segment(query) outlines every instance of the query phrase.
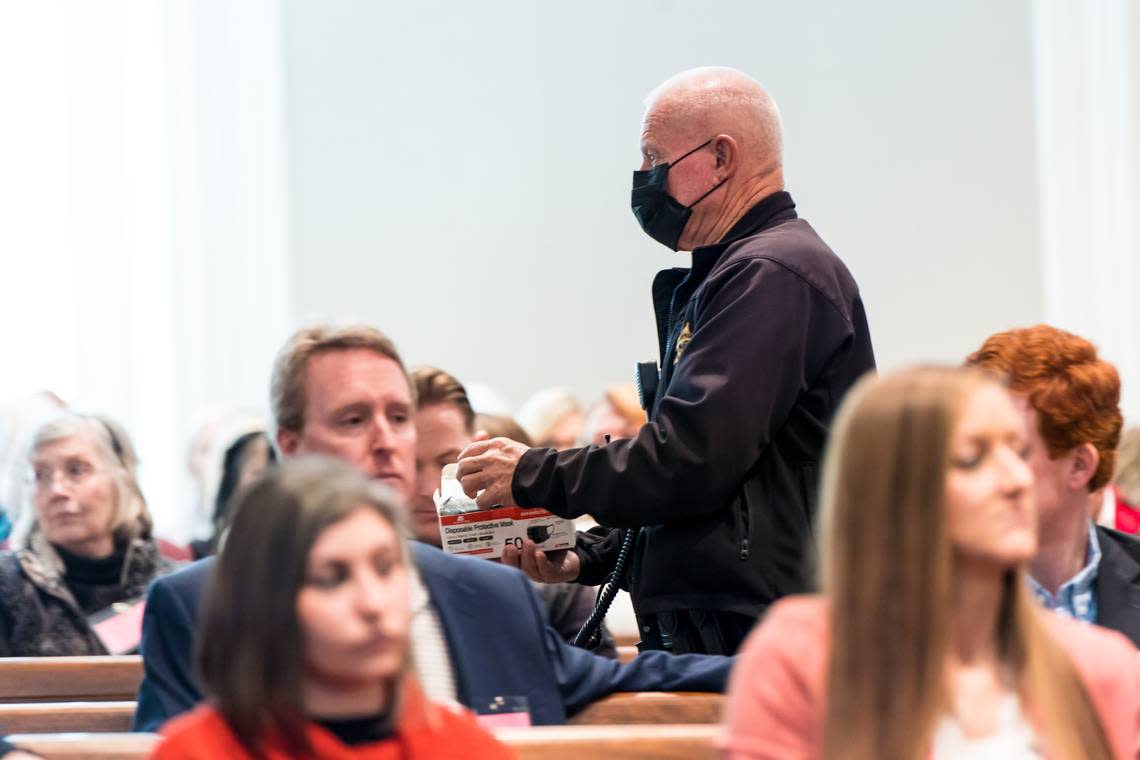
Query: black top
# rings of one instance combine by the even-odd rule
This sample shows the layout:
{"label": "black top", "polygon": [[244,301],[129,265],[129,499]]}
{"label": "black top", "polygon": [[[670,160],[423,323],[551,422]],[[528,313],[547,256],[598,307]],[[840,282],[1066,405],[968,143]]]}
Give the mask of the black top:
{"label": "black top", "polygon": [[[719,243],[692,251],[692,267],[660,271],[652,287],[659,339],[660,379],[647,422],[635,438],[575,450],[530,449],[518,463],[511,487],[520,506],[540,505],[565,518],[591,513],[603,526],[641,528],[634,553],[630,591],[638,617],[682,610],[718,610],[757,618],[776,598],[805,590],[820,464],[832,416],[852,383],[875,366],[870,335],[859,290],[848,269],[795,210],[791,195],[779,191],[758,202]],[[579,583],[598,583],[612,567],[618,547],[615,530],[580,535],[576,551],[583,563]]]}
{"label": "black top", "polygon": [[380,741],[390,738],[394,732],[393,721],[388,713],[359,718],[330,720],[315,720],[318,724],[333,734],[344,744],[351,747]]}
{"label": "black top", "polygon": [[117,543],[114,552],[106,558],[93,559],[80,556],[70,552],[57,545],[52,545],[65,565],[64,580],[84,614],[89,615],[122,600],[124,596],[121,580],[126,551],[126,543]]}

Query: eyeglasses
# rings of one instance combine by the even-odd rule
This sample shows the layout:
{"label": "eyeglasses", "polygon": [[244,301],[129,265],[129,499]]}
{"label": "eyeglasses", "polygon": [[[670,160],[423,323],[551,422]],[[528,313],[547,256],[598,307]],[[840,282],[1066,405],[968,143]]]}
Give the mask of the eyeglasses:
{"label": "eyeglasses", "polygon": [[33,468],[32,476],[37,489],[47,489],[54,486],[57,475],[62,475],[65,483],[73,487],[81,483],[94,472],[94,468],[90,463],[80,460],[66,462],[61,468],[47,465],[40,465]]}

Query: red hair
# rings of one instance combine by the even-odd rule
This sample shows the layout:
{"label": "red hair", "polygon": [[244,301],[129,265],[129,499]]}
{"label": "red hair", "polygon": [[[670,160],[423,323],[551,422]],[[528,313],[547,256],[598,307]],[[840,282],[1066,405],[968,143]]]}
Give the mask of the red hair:
{"label": "red hair", "polygon": [[988,338],[980,349],[968,357],[966,364],[1001,373],[1005,378],[1011,391],[1025,396],[1038,415],[1040,433],[1053,459],[1085,443],[1093,444],[1099,455],[1099,464],[1088,485],[1091,492],[1109,483],[1112,474],[1123,421],[1120,409],[1120,379],[1114,366],[1098,357],[1095,345],[1080,337],[1046,324],[998,333]]}

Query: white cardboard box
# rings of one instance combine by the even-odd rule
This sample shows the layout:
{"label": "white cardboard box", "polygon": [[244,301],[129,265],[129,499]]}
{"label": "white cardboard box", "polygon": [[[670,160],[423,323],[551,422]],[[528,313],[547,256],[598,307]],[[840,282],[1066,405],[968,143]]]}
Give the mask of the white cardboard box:
{"label": "white cardboard box", "polygon": [[439,516],[442,547],[447,553],[471,555],[499,559],[506,544],[513,543],[521,550],[525,538],[529,538],[544,550],[566,549],[575,546],[575,531],[573,521],[561,518],[541,508],[501,507],[458,514]]}
{"label": "white cardboard box", "polygon": [[434,494],[443,551],[452,554],[461,554],[498,559],[507,544],[513,544],[521,550],[524,540],[528,538],[544,550],[568,549],[575,545],[576,535],[574,521],[559,517],[542,508],[500,507],[481,509],[463,491],[455,477],[456,465],[448,465],[444,470],[440,489]]}

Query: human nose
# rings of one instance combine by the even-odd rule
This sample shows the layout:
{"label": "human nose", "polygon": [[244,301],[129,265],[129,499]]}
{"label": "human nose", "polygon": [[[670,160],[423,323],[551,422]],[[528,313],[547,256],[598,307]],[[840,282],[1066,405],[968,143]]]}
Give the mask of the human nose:
{"label": "human nose", "polygon": [[439,486],[441,472],[439,468],[429,465],[422,465],[417,472],[417,495],[429,498],[433,496],[435,491]]}
{"label": "human nose", "polygon": [[375,572],[364,571],[359,574],[355,587],[356,594],[355,599],[355,604],[358,611],[364,617],[374,618],[382,615],[387,604],[386,583]]}
{"label": "human nose", "polygon": [[1003,475],[1002,484],[1007,492],[1013,495],[1018,495],[1031,489],[1033,485],[1033,474],[1029,466],[1019,454],[1011,449],[1006,449],[1002,471]]}
{"label": "human nose", "polygon": [[395,433],[392,423],[385,414],[377,414],[373,420],[373,424],[372,447],[374,451],[385,452],[392,450],[395,444]]}

